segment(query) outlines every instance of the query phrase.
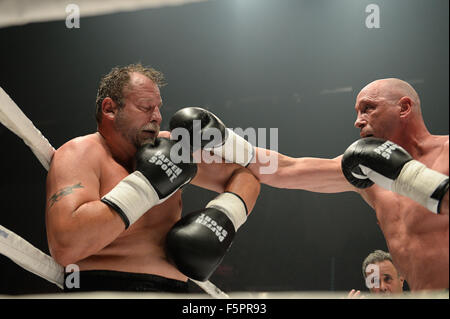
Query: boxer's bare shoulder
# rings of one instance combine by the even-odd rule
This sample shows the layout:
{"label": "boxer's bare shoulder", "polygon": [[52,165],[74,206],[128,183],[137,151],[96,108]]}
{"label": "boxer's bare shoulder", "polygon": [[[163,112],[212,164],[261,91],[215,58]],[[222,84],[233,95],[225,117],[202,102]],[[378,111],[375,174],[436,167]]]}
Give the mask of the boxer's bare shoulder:
{"label": "boxer's bare shoulder", "polygon": [[74,138],[65,143],[57,149],[53,157],[50,169],[50,174],[53,168],[69,165],[74,168],[81,168],[85,169],[90,168],[97,171],[101,169],[101,164],[107,159],[112,157],[106,145],[97,133],[87,135]]}
{"label": "boxer's bare shoulder", "polygon": [[437,170],[447,175],[449,174],[449,136],[447,135],[445,136],[439,136],[438,141],[440,148],[439,146],[440,151],[437,157],[437,161],[439,161],[439,165],[437,165]]}
{"label": "boxer's bare shoulder", "polygon": [[437,150],[444,151],[449,149],[449,136],[447,135],[432,135],[427,143],[429,144],[431,150]]}
{"label": "boxer's bare shoulder", "polygon": [[427,167],[447,175],[449,174],[449,135],[431,135],[427,140],[423,142],[422,153],[414,156],[414,159],[419,161],[427,166]]}
{"label": "boxer's bare shoulder", "polygon": [[76,154],[76,156],[83,156],[92,157],[92,155],[101,155],[101,153],[108,153],[106,146],[97,133],[91,134],[74,138],[68,141],[56,150],[55,155],[66,154]]}
{"label": "boxer's bare shoulder", "polygon": [[[99,188],[99,183],[102,170],[103,162],[108,156],[108,152],[102,145],[96,134],[91,134],[84,136],[75,138],[67,142],[57,149],[52,160],[47,177],[47,194],[49,194],[49,208],[53,207],[55,203],[54,197],[61,193],[70,194],[74,192],[66,192],[65,190],[75,185],[79,185],[77,192],[89,194],[88,199],[95,200],[98,196],[98,191],[93,192],[90,190]],[[62,198],[57,197],[58,201]]]}

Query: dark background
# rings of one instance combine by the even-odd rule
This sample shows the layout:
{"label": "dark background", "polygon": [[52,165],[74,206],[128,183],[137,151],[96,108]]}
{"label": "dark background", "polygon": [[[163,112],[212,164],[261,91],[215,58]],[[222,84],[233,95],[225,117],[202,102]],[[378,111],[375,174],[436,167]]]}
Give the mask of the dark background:
{"label": "dark background", "polygon": [[[165,72],[168,83],[162,90],[164,104],[162,129],[167,129],[170,116],[183,106],[203,106],[213,111],[230,127],[278,128],[278,151],[294,157],[308,156],[330,158],[341,154],[359,135],[353,124],[355,120],[354,101],[359,90],[372,80],[395,76],[410,82],[420,94],[425,122],[432,134],[449,134],[449,0],[398,0],[394,1],[328,0],[219,0],[179,6],[83,18],[79,29],[67,29],[64,21],[31,24],[0,29],[0,84],[56,149],[71,138],[95,131],[94,109],[98,80],[114,66],[140,62]],[[353,288],[366,290],[361,273],[361,262],[373,249],[388,249],[373,211],[356,193],[320,194],[296,190],[285,190],[262,186],[260,197],[252,214],[239,232],[231,249],[210,281],[225,291],[346,291]],[[1,157],[0,202],[0,223],[48,254],[44,216],[46,172],[25,143],[0,124]],[[0,256],[0,294],[37,293],[59,291],[57,287],[24,270],[5,257]],[[198,210],[216,195],[191,185],[184,193],[184,211]],[[368,14],[365,9],[370,2],[380,6],[380,29],[368,29],[364,23]]]}

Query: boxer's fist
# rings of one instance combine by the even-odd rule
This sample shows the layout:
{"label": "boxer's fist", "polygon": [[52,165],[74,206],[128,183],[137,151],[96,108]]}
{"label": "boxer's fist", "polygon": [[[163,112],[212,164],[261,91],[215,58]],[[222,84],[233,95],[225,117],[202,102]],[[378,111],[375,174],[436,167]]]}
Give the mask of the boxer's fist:
{"label": "boxer's fist", "polygon": [[247,211],[245,203],[236,194],[230,193],[223,193],[207,205],[205,209],[188,214],[179,220],[172,228],[167,235],[166,240],[166,252],[169,258],[183,274],[195,280],[206,281],[212,274],[221,262],[232,243],[237,229],[245,222],[247,215]]}
{"label": "boxer's fist", "polygon": [[229,218],[219,210],[212,208],[207,208],[187,215],[174,225],[167,235],[167,250],[169,259],[174,263],[181,272],[190,278],[201,281],[206,281],[212,274],[218,266],[224,257],[234,238],[235,234],[233,225]]}
{"label": "boxer's fist", "polygon": [[[184,128],[190,133],[190,145],[193,153],[200,148],[201,148],[218,146],[224,143],[226,135],[226,128],[222,121],[212,113],[204,109],[197,107],[188,107],[180,110],[175,113],[170,120],[169,126],[171,131],[178,128]],[[200,143],[196,142],[200,141]]]}
{"label": "boxer's fist", "polygon": [[254,147],[242,137],[236,134],[230,129],[228,129],[220,119],[212,113],[207,110],[197,107],[187,107],[176,112],[172,117],[169,125],[172,132],[172,138],[178,141],[180,137],[183,137],[182,132],[177,132],[176,129],[183,128],[189,133],[189,141],[192,153],[201,148],[207,151],[211,151],[225,160],[230,163],[236,163],[245,167],[250,163],[254,155]]}
{"label": "boxer's fist", "polygon": [[144,145],[136,152],[135,159],[135,171],[122,180],[109,192],[101,198],[102,202],[110,206],[122,218],[126,229],[141,217],[145,213],[154,206],[163,202],[184,185],[190,182],[197,172],[197,167],[195,163],[174,163],[170,158],[171,147],[176,142],[163,138],[157,138],[154,145],[148,144]]}
{"label": "boxer's fist", "polygon": [[144,145],[136,152],[135,159],[135,169],[143,174],[156,191],[161,202],[162,201],[184,185],[188,183],[195,177],[197,170],[197,165],[193,162],[192,157],[190,162],[186,163],[175,163],[172,161],[170,156],[171,148],[176,142],[165,138],[156,138],[154,145],[148,144]]}
{"label": "boxer's fist", "polygon": [[[358,188],[363,188],[370,187],[375,182],[380,185],[390,189],[390,185],[398,176],[401,170],[406,163],[413,158],[402,148],[394,143],[377,138],[369,137],[358,140],[350,145],[344,153],[341,164],[344,175],[351,184]],[[371,179],[366,175],[369,170],[379,173],[379,178]]]}
{"label": "boxer's fist", "polygon": [[370,186],[374,183],[386,189],[408,197],[414,200],[435,213],[439,213],[441,204],[445,195],[448,191],[449,185],[449,177],[432,169],[427,168],[425,165],[413,159],[407,151],[393,142],[371,137],[367,137],[359,140],[353,143],[344,153],[341,164],[344,175],[350,183],[359,188],[365,188]]}

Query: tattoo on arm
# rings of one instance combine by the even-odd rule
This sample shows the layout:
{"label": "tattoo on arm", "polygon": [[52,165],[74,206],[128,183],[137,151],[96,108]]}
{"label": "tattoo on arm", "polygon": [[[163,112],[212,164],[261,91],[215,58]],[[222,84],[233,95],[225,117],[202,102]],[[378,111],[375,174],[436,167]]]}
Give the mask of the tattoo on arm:
{"label": "tattoo on arm", "polygon": [[79,188],[83,188],[85,187],[81,185],[81,181],[80,183],[69,186],[62,189],[58,191],[49,198],[50,206],[51,207],[58,201],[63,197],[73,193],[74,190]]}

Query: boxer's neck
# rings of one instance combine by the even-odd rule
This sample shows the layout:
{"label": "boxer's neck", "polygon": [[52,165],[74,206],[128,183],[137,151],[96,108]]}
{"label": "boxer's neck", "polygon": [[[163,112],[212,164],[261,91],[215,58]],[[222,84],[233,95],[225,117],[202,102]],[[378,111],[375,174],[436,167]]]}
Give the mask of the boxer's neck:
{"label": "boxer's neck", "polygon": [[401,146],[414,158],[419,158],[424,155],[427,154],[432,146],[433,135],[430,133],[423,122],[413,122],[407,124],[409,125],[405,127],[398,131],[397,135],[388,140],[390,140],[397,144]]}
{"label": "boxer's neck", "polygon": [[97,133],[100,139],[110,153],[114,160],[130,172],[133,170],[133,159],[136,152],[136,148],[132,144],[128,142],[117,132],[112,133],[112,132],[107,133],[99,128]]}

